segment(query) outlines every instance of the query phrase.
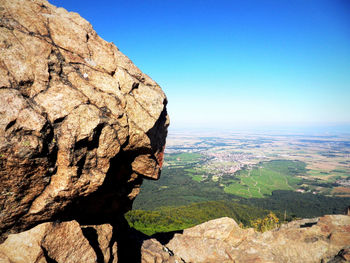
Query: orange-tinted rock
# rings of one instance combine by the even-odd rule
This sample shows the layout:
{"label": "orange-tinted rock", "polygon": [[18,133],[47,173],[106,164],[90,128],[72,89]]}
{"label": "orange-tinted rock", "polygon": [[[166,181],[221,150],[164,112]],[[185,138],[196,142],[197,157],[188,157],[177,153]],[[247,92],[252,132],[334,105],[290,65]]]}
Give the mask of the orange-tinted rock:
{"label": "orange-tinted rock", "polygon": [[140,71],[114,44],[106,42],[98,36],[89,23],[77,14],[55,7],[44,0],[25,1],[21,0],[0,0],[0,185],[0,234],[3,241],[7,234],[25,230],[41,222],[59,219],[71,220],[75,219],[86,224],[97,224],[109,221],[130,209],[132,201],[138,193],[143,177],[158,178],[159,174],[169,121],[166,111],[166,97],[159,86],[151,79]]}
{"label": "orange-tinted rock", "polygon": [[327,262],[337,256],[344,258],[348,256],[348,247],[350,243],[350,216],[342,215],[327,215],[319,219],[311,220],[301,220],[285,225],[278,229],[261,233],[257,233],[250,229],[240,229],[233,219],[225,218],[213,220],[186,230],[181,234],[176,234],[166,245],[174,254],[182,258],[186,262],[233,262],[237,263],[242,262],[260,262],[264,263],[273,262]]}
{"label": "orange-tinted rock", "polygon": [[47,223],[41,224],[27,231],[16,234],[9,235],[5,242],[0,245],[0,262],[10,262],[21,263],[40,262],[44,263],[55,262],[75,263],[86,262],[117,262],[117,253],[111,249],[117,245],[112,239],[113,227],[108,224],[93,226],[81,226],[75,221],[59,223]]}
{"label": "orange-tinted rock", "polygon": [[155,239],[147,239],[142,243],[141,250],[141,262],[144,263],[164,262],[165,263],[179,263],[183,262],[180,257],[174,255],[165,247]]}

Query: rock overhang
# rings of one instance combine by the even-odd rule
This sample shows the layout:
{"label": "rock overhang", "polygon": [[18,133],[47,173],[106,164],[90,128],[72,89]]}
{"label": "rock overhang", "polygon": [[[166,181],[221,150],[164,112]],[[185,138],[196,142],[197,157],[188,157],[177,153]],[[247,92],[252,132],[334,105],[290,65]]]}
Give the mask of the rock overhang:
{"label": "rock overhang", "polygon": [[10,1],[0,0],[0,54],[0,152],[1,169],[0,174],[0,204],[2,208],[0,220],[1,233],[21,231],[41,222],[49,221],[58,218],[87,220],[92,222],[101,218],[105,221],[111,220],[117,215],[130,209],[132,201],[138,193],[143,178],[159,178],[169,119],[166,109],[167,98],[157,83],[139,70],[113,43],[109,43],[100,38],[89,23],[77,14],[54,6],[43,0],[28,1],[18,0]]}

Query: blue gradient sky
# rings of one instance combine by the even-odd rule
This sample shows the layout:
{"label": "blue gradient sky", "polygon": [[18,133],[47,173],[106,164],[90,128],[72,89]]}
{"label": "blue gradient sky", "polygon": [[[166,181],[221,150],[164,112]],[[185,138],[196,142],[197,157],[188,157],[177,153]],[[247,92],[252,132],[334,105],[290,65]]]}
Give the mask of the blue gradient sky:
{"label": "blue gradient sky", "polygon": [[223,127],[285,125],[289,126],[350,124],[350,2],[346,0],[244,0],[240,1],[228,0],[175,0],[119,1],[55,0],[50,3],[77,12],[91,23],[99,35],[106,40],[115,43],[141,70],[149,75],[161,85],[169,100],[168,109],[173,127],[200,126],[212,126],[219,125]]}

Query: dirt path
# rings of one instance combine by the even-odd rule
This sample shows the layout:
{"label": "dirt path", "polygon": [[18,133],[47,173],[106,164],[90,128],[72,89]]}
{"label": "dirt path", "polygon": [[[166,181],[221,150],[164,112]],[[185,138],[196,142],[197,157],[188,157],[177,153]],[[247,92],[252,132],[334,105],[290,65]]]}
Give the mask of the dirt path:
{"label": "dirt path", "polygon": [[[248,191],[250,195],[251,198],[253,196],[251,192],[250,193],[250,188],[248,184]],[[248,174],[247,178],[248,177],[249,179],[251,171],[249,169]]]}
{"label": "dirt path", "polygon": [[[252,178],[251,179],[255,182],[254,184],[254,188],[255,186],[258,190],[259,194],[263,197],[262,192],[261,194],[261,189],[258,185],[257,187],[258,183],[252,176],[249,175],[251,174],[250,171],[250,169],[248,175],[248,176]],[[251,195],[251,197],[253,196],[250,191],[250,189],[248,185],[248,190]],[[261,171],[259,167],[260,175],[261,177]]]}
{"label": "dirt path", "polygon": [[294,188],[292,188],[289,184],[286,176],[284,176],[287,186],[291,189],[294,190]]}

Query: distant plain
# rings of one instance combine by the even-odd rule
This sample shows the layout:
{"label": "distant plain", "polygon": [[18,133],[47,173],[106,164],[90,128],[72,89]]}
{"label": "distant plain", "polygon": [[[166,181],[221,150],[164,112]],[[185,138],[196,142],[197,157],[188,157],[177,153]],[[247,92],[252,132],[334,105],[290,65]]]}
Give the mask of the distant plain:
{"label": "distant plain", "polygon": [[[219,216],[232,216],[247,226],[251,226],[251,222],[267,213],[266,211],[272,211],[278,215],[281,220],[291,220],[295,218],[313,217],[328,214],[335,214],[344,213],[345,208],[350,205],[350,135],[344,134],[324,135],[297,134],[235,133],[226,132],[220,133],[178,132],[169,134],[167,144],[161,178],[157,181],[144,181],[139,195],[134,202],[133,210],[127,216],[135,220],[134,226],[140,230],[149,233],[160,231],[182,229]],[[176,223],[171,223],[172,227],[167,228],[168,222],[159,219],[165,214],[177,219]],[[193,219],[193,210],[197,214],[197,218]],[[215,209],[216,213],[209,213]]]}

